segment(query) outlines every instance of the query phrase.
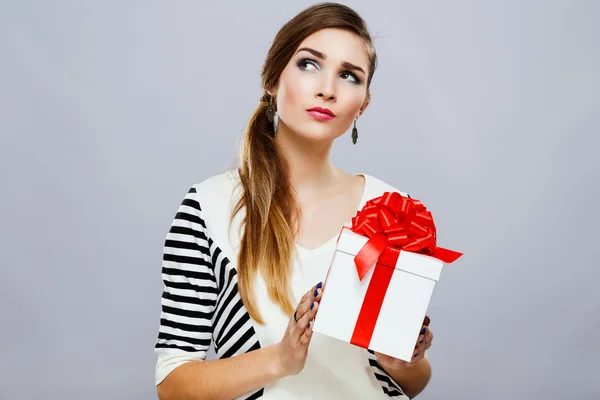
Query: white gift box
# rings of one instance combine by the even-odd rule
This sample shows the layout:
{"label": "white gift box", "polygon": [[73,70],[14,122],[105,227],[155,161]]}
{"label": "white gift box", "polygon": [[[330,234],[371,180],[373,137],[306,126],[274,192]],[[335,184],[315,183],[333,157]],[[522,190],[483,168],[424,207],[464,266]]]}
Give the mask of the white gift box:
{"label": "white gift box", "polygon": [[[314,324],[314,331],[350,343],[392,356],[402,360],[411,361],[434,288],[439,278],[444,263],[436,258],[407,251],[400,251],[395,267],[378,264],[378,268],[390,268],[391,279],[384,294],[380,290],[378,296],[383,298],[379,313],[360,313],[375,270],[374,264],[361,281],[353,259],[369,239],[355,233],[347,228],[343,228],[338,239],[337,247],[328,272],[320,305]],[[355,329],[360,315],[372,320],[372,335],[368,341],[361,340],[357,343]],[[371,298],[376,284],[369,289]]]}

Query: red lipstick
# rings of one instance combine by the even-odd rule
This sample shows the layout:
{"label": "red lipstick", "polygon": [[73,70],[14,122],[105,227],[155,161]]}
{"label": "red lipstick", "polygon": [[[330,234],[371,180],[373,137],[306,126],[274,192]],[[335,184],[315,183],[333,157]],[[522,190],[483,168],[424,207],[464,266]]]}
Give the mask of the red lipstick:
{"label": "red lipstick", "polygon": [[316,107],[314,107],[307,110],[308,114],[317,119],[320,120],[326,121],[335,118],[335,114],[330,110],[326,108]]}

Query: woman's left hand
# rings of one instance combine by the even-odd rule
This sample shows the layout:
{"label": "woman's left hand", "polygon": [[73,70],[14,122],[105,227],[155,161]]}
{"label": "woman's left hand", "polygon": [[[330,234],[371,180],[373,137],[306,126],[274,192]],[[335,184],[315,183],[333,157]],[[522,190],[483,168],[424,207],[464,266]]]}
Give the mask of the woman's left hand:
{"label": "woman's left hand", "polygon": [[431,347],[433,335],[428,326],[428,320],[426,325],[423,325],[414,350],[412,360],[409,362],[395,358],[391,356],[377,352],[375,354],[380,364],[386,369],[399,370],[413,366],[425,357],[425,351]]}

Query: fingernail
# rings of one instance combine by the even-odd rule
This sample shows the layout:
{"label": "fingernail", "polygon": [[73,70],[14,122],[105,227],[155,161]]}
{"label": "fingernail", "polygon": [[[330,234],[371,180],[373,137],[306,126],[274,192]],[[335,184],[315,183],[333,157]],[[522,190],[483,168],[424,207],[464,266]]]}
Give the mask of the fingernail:
{"label": "fingernail", "polygon": [[313,302],[310,307],[310,309],[311,311],[314,307],[315,303]]}
{"label": "fingernail", "polygon": [[421,339],[419,342],[419,344],[422,344],[424,341],[424,339]]}
{"label": "fingernail", "polygon": [[309,330],[311,326],[311,322],[309,322],[308,324],[308,328]]}
{"label": "fingernail", "polygon": [[316,286],[317,290],[318,289],[322,287],[322,282],[319,282]]}
{"label": "fingernail", "polygon": [[417,357],[419,354],[420,353],[416,353],[413,357]]}
{"label": "fingernail", "polygon": [[318,295],[318,290],[317,288],[314,292],[314,297],[317,297]]}
{"label": "fingernail", "polygon": [[419,333],[424,334],[426,333],[426,328],[424,328],[426,327],[422,328],[421,332]]}

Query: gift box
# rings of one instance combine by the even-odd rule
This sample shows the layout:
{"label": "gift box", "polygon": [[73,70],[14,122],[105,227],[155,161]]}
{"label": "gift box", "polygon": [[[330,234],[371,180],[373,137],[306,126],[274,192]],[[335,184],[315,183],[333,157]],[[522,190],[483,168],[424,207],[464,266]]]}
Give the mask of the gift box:
{"label": "gift box", "polygon": [[461,253],[437,247],[435,226],[431,214],[420,201],[403,196],[396,192],[386,192],[380,197],[368,201],[365,206],[352,220],[352,226],[342,228],[324,286],[324,290],[314,325],[313,331],[410,362],[436,284],[439,280],[443,265],[451,263],[460,257]]}

